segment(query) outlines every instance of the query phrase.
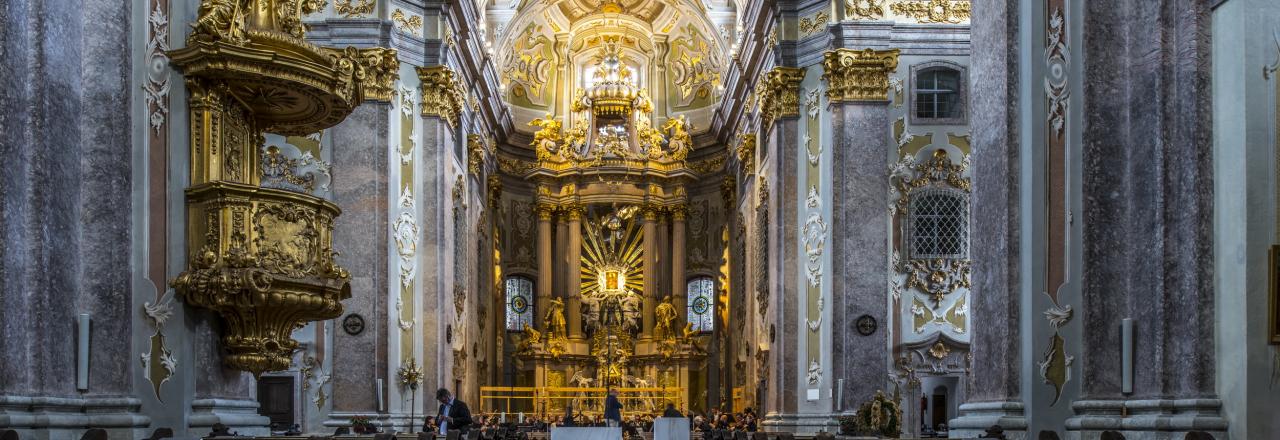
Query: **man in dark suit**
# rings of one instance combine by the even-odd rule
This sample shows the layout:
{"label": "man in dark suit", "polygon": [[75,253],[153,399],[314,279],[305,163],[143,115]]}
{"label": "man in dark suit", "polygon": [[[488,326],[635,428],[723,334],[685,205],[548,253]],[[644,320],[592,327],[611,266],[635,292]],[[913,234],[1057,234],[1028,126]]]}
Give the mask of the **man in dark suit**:
{"label": "man in dark suit", "polygon": [[682,418],[683,414],[678,410],[676,409],[674,404],[669,402],[667,405],[662,417],[675,418]]}
{"label": "man in dark suit", "polygon": [[445,434],[449,430],[458,430],[465,433],[473,423],[472,417],[468,407],[464,402],[453,397],[447,389],[442,388],[437,391],[437,400],[441,403],[436,420],[441,429],[441,434]]}
{"label": "man in dark suit", "polygon": [[621,425],[621,409],[623,407],[618,398],[618,393],[616,389],[609,389],[608,392],[604,407],[604,417],[609,427],[616,427]]}

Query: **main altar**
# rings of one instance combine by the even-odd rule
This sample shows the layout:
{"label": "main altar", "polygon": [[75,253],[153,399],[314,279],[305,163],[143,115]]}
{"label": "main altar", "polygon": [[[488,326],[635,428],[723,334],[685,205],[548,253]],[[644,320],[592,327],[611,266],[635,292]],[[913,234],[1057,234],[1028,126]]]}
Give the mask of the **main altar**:
{"label": "main altar", "polygon": [[[618,389],[627,412],[658,413],[670,402],[683,409],[700,397],[696,371],[704,366],[707,354],[686,316],[688,301],[684,276],[671,276],[667,283],[660,283],[655,273],[684,274],[684,232],[688,198],[685,187],[698,176],[684,164],[692,142],[685,119],[673,117],[660,127],[653,123],[652,104],[619,44],[603,36],[589,76],[575,94],[567,129],[549,114],[530,123],[539,127],[532,143],[539,160],[523,177],[536,185],[538,273],[534,308],[538,315],[518,337],[514,366],[531,386],[481,387],[481,403],[486,411],[528,410],[537,413],[560,414],[571,404],[575,413],[596,414],[608,389]],[[567,256],[551,256],[551,219],[567,220]],[[660,259],[660,248],[670,250],[668,258]],[[561,276],[560,289],[554,288],[556,278]]]}

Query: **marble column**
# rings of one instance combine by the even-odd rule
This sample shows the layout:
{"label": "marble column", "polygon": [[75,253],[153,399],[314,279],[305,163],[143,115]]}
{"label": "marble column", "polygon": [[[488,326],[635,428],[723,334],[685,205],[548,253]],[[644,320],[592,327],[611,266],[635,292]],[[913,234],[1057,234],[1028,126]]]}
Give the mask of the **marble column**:
{"label": "marble column", "polygon": [[[846,335],[833,340],[833,381],[844,380],[840,408],[852,410],[883,388],[885,370],[881,367],[890,365],[886,331],[888,300],[885,289],[888,284],[889,230],[885,224],[889,216],[889,202],[885,192],[889,186],[889,161],[885,147],[892,138],[887,95],[851,93],[850,84],[866,80],[868,85],[887,78],[897,67],[898,50],[880,51],[871,54],[842,49],[827,52],[824,76],[828,83],[827,95],[831,103],[832,133],[832,217],[831,233],[832,269],[832,327],[835,335]],[[857,327],[857,320],[864,315],[872,317],[879,324],[874,333],[864,337]]]}
{"label": "marble column", "polygon": [[658,213],[654,207],[647,206],[642,209],[642,223],[643,255],[642,270],[644,275],[643,290],[643,302],[641,339],[648,339],[652,337],[655,322],[654,313],[657,302],[656,295],[658,286],[655,275],[657,271],[657,252],[656,237],[657,227],[656,222]]}
{"label": "marble column", "polygon": [[970,251],[973,264],[970,310],[973,325],[971,344],[973,364],[968,379],[966,401],[959,406],[959,418],[950,421],[952,436],[977,437],[992,425],[1001,425],[1010,436],[1023,437],[1027,426],[1021,392],[1020,307],[1023,284],[1020,279],[1021,245],[1020,173],[1018,57],[1015,49],[1018,39],[1018,2],[977,2],[973,7],[971,31],[972,53],[970,60],[968,112],[971,126],[973,190],[970,207],[972,222]]}
{"label": "marble column", "polygon": [[[552,281],[552,296],[564,300],[571,276],[569,272],[568,239],[568,214],[566,208],[560,205],[557,209],[554,237],[554,249],[555,261],[561,262],[553,268],[556,272]],[[540,315],[534,318],[541,319],[546,315],[544,310]]]}
{"label": "marble column", "polygon": [[672,220],[671,245],[671,293],[673,297],[672,303],[677,313],[677,322],[672,327],[678,332],[683,330],[687,321],[687,310],[688,294],[685,283],[686,219],[687,207],[682,205],[672,208],[671,212]]}
{"label": "marble column", "polygon": [[554,207],[540,203],[537,209],[539,218],[537,233],[537,256],[538,274],[534,313],[534,327],[542,331],[546,330],[542,321],[538,316],[546,312],[549,305],[552,293],[553,269],[551,227],[551,222]]}
{"label": "marble column", "polygon": [[[1067,438],[1091,438],[1102,430],[1122,430],[1127,438],[1179,438],[1188,430],[1207,430],[1222,438],[1226,428],[1215,389],[1215,318],[1213,248],[1213,150],[1210,94],[1209,7],[1207,2],[1191,0],[1129,0],[1106,6],[1090,3],[1082,6],[1083,27],[1091,31],[1083,41],[1081,148],[1083,207],[1082,215],[1083,303],[1077,315],[1083,329],[1080,399],[1072,404],[1076,416],[1066,421]],[[1131,390],[1122,389],[1122,364],[1115,348],[1121,345],[1120,322],[1126,318],[1134,320],[1134,346]],[[1121,98],[1114,90],[1142,91],[1142,99]],[[1178,54],[1153,61],[1143,54]]]}
{"label": "marble column", "polygon": [[581,305],[581,265],[582,235],[581,220],[583,213],[583,208],[579,206],[573,206],[568,209],[568,238],[566,282],[567,306],[566,314],[569,337],[573,339],[583,339]]}
{"label": "marble column", "polygon": [[[152,421],[137,412],[141,404],[133,385],[139,357],[129,336],[136,322],[146,318],[133,306],[136,296],[155,301],[157,288],[137,282],[133,271],[144,271],[141,262],[132,262],[131,250],[145,245],[134,225],[146,218],[133,210],[131,191],[138,191],[135,152],[147,123],[146,113],[131,110],[131,74],[131,32],[140,32],[128,6],[112,1],[58,2],[16,0],[7,3],[0,19],[0,50],[6,57],[0,68],[0,98],[5,114],[0,121],[0,227],[0,357],[0,427],[18,429],[22,438],[78,438],[88,424],[108,429],[113,438],[146,436],[141,431]],[[87,390],[76,389],[77,314],[90,314],[91,365]]]}
{"label": "marble column", "polygon": [[332,410],[335,421],[343,414],[373,415],[386,406],[377,401],[377,380],[382,379],[385,387],[388,383],[387,345],[388,325],[387,301],[388,291],[399,284],[389,276],[393,272],[387,250],[396,247],[390,240],[388,213],[393,199],[400,195],[390,190],[397,185],[388,183],[391,171],[387,151],[391,110],[389,104],[369,102],[361,105],[344,121],[326,131],[337,147],[333,152],[333,201],[343,208],[343,213],[335,219],[333,246],[340,251],[336,261],[349,271],[352,297],[343,302],[344,315],[357,314],[365,318],[366,330],[355,336],[342,331],[335,332],[332,371]]}
{"label": "marble column", "polygon": [[669,263],[672,251],[670,230],[670,223],[667,215],[668,210],[664,209],[657,214],[657,238],[654,244],[656,251],[656,258],[655,262],[656,272],[654,281],[657,286],[655,295],[660,302],[668,300],[673,293],[666,290],[670,284],[672,268]]}

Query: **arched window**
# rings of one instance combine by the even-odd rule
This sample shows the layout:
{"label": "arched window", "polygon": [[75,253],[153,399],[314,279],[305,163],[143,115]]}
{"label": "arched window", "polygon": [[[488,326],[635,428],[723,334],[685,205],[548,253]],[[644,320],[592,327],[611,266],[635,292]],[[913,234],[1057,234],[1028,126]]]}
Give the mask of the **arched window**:
{"label": "arched window", "polygon": [[908,239],[910,258],[917,259],[943,258],[952,259],[961,259],[968,258],[968,201],[966,195],[958,190],[946,188],[927,187],[914,191],[911,196],[908,214]]}
{"label": "arched window", "polygon": [[511,331],[522,331],[526,326],[533,325],[534,312],[532,303],[533,295],[533,280],[522,276],[511,276],[506,279],[505,285],[506,293],[506,330]]}
{"label": "arched window", "polygon": [[965,90],[965,75],[962,67],[942,61],[913,66],[912,71],[912,124],[964,124]]}
{"label": "arched window", "polygon": [[702,276],[693,279],[687,282],[688,305],[688,322],[692,324],[692,329],[697,332],[711,332],[714,328],[715,300],[715,281],[710,277]]}

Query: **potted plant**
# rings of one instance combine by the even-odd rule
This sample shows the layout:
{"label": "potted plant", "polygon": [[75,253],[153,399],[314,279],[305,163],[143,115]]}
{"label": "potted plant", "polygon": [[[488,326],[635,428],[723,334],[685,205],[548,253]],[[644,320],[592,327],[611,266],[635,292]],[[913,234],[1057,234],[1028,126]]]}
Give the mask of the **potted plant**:
{"label": "potted plant", "polygon": [[350,422],[353,433],[358,434],[369,434],[377,432],[377,428],[373,425],[367,417],[361,416],[355,416],[350,419]]}

